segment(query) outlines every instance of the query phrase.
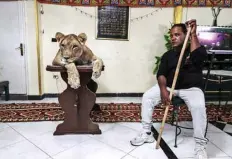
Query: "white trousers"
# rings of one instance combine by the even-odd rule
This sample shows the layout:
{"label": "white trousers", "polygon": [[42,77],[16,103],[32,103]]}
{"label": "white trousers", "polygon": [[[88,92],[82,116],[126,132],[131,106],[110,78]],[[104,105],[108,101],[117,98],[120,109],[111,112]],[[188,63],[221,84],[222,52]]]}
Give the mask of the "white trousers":
{"label": "white trousers", "polygon": [[[203,91],[198,88],[194,87],[192,88],[186,89],[174,90],[174,94],[184,100],[190,112],[191,112],[194,131],[194,136],[196,144],[196,149],[201,148],[205,148],[205,147],[207,143],[207,139],[205,138],[205,134],[207,119],[205,103],[205,99]],[[153,111],[155,106],[159,104],[161,100],[160,91],[159,85],[157,84],[144,93],[142,100],[142,104],[141,111],[143,130],[144,129],[149,132],[151,131],[152,121],[152,117]],[[170,87],[166,89],[170,90]]]}

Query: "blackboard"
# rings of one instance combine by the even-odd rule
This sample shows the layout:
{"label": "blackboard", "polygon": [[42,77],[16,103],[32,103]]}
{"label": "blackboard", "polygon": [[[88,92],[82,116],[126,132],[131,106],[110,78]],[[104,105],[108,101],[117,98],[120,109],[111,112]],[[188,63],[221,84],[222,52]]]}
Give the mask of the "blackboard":
{"label": "blackboard", "polygon": [[97,9],[97,39],[107,39],[124,40],[128,40],[129,16],[129,7],[127,6],[99,6]]}

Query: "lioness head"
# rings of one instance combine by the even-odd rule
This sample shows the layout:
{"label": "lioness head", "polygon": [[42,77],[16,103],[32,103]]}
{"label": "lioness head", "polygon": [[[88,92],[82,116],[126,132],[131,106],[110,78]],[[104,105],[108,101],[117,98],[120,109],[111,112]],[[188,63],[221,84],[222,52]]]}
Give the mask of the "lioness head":
{"label": "lioness head", "polygon": [[87,39],[87,37],[85,33],[82,33],[78,35],[72,34],[65,35],[59,32],[57,32],[55,36],[57,41],[59,42],[59,45],[62,57],[66,60],[70,61],[74,61],[74,60],[79,58],[82,55],[83,51],[83,46],[85,43]]}

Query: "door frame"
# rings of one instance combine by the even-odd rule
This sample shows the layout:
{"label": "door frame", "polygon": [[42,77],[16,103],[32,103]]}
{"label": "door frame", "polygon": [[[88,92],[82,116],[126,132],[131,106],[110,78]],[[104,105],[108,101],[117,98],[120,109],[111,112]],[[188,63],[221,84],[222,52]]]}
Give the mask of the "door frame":
{"label": "door frame", "polygon": [[19,19],[20,35],[20,40],[23,45],[24,57],[24,69],[25,75],[24,73],[25,81],[25,95],[27,96],[29,91],[28,84],[29,84],[28,63],[28,57],[27,59],[28,51],[28,36],[26,16],[26,2],[28,1],[24,0],[20,0],[22,1],[15,1],[18,3],[19,9]]}

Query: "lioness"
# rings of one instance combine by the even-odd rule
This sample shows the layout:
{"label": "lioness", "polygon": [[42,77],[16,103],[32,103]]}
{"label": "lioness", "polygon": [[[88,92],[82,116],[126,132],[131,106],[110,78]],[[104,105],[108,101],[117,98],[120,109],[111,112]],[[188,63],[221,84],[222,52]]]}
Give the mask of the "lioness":
{"label": "lioness", "polygon": [[68,75],[68,82],[72,88],[77,89],[80,85],[79,73],[75,65],[93,64],[93,77],[98,78],[101,74],[102,69],[103,65],[103,61],[99,58],[93,54],[93,53],[85,44],[86,40],[87,42],[87,37],[85,33],[82,33],[78,35],[72,34],[65,35],[59,32],[57,32],[55,36],[56,40],[59,42],[59,46],[60,48],[57,53],[52,63],[53,65],[57,65],[66,67]]}

